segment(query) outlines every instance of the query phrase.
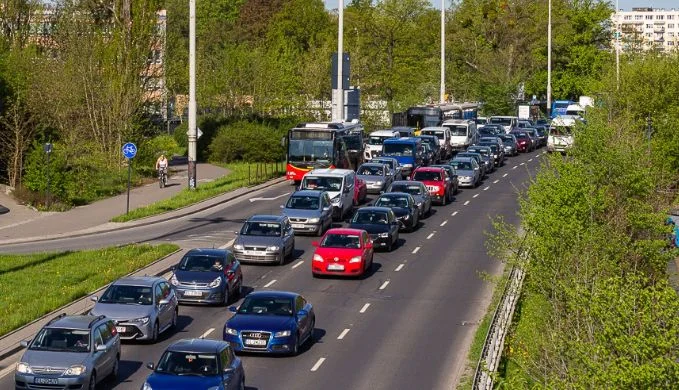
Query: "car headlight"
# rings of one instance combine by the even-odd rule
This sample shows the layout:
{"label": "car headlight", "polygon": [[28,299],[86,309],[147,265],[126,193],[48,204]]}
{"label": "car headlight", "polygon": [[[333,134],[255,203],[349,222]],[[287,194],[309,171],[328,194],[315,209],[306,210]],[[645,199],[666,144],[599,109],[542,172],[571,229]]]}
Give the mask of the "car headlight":
{"label": "car headlight", "polygon": [[349,262],[350,263],[360,263],[362,259],[360,256],[356,256],[356,257],[351,258]]}
{"label": "car headlight", "polygon": [[152,390],[152,387],[146,382],[145,382],[142,387],[142,390]]}
{"label": "car headlight", "polygon": [[423,204],[422,202],[418,202],[417,205],[418,208],[421,208]]}
{"label": "car headlight", "polygon": [[175,274],[173,274],[170,279],[170,282],[171,284],[176,286],[179,285],[179,282]]}
{"label": "car headlight", "polygon": [[281,248],[278,246],[269,246],[265,249],[270,252],[275,252],[279,250]]}
{"label": "car headlight", "polygon": [[408,220],[410,217],[409,213],[408,215],[407,213],[403,218],[404,220]]}
{"label": "car headlight", "polygon": [[314,254],[313,259],[313,261],[322,262],[324,262],[324,260],[322,256],[318,254]]}
{"label": "car headlight", "polygon": [[227,334],[231,335],[236,336],[238,335],[238,331],[235,329],[230,328],[226,326],[224,332]]}
{"label": "car headlight", "polygon": [[380,232],[379,237],[383,238],[387,238],[389,237],[389,233],[381,233]]}
{"label": "car headlight", "polygon": [[436,192],[440,190],[440,187],[438,186],[432,186],[431,189]]}
{"label": "car headlight", "polygon": [[79,376],[85,374],[87,370],[86,366],[82,365],[74,365],[70,367],[64,372],[64,375]]}
{"label": "car headlight", "polygon": [[320,220],[320,218],[310,218],[306,221],[313,224],[315,223],[318,223]]}
{"label": "car headlight", "polygon": [[381,181],[377,181],[376,180],[375,185],[379,185],[378,186],[383,184],[383,182]]}
{"label": "car headlight", "polygon": [[244,248],[244,246],[240,244],[235,244],[233,248],[236,250],[243,250]]}
{"label": "car headlight", "polygon": [[209,285],[209,287],[213,288],[218,287],[220,286],[222,282],[222,278],[221,277],[217,277],[216,279],[212,281]]}
{"label": "car headlight", "polygon": [[332,198],[331,201],[332,204],[339,204],[340,199],[339,196],[338,197]]}
{"label": "car headlight", "polygon": [[32,374],[32,370],[29,364],[22,362],[18,362],[16,366],[16,370],[18,373],[27,374]]}
{"label": "car headlight", "polygon": [[274,337],[278,338],[279,337],[288,337],[291,335],[291,331],[289,330],[285,330],[283,331],[279,331],[274,333]]}
{"label": "car headlight", "polygon": [[129,322],[135,323],[146,324],[149,322],[150,318],[150,316],[146,316],[144,317],[143,317],[131,320]]}

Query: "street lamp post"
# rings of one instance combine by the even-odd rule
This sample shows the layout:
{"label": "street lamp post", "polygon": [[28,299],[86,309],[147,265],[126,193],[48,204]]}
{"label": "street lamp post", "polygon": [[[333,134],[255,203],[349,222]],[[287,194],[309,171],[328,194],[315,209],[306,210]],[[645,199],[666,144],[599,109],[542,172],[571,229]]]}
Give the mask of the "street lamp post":
{"label": "street lamp post", "polygon": [[619,11],[618,0],[616,0],[616,7],[615,12],[616,16],[615,20],[616,20],[616,73],[616,89],[620,90],[619,89],[620,79],[620,44],[619,40],[621,32],[620,29],[619,15],[618,13]]}
{"label": "street lamp post", "polygon": [[440,97],[440,102],[443,103],[445,102],[445,0],[441,0],[441,61],[441,65]]}
{"label": "street lamp post", "polygon": [[196,82],[195,78],[196,70],[196,16],[196,0],[189,0],[189,103],[188,146],[188,185],[189,189],[195,189],[197,181],[196,176],[197,144],[196,107]]}
{"label": "street lamp post", "polygon": [[337,105],[337,112],[338,114],[336,120],[343,123],[345,117],[344,112],[344,94],[343,71],[343,32],[344,28],[343,23],[344,0],[339,0],[338,9],[338,43],[337,66],[337,91],[336,95]]}
{"label": "street lamp post", "polygon": [[546,107],[548,118],[551,117],[551,101],[552,97],[551,96],[552,92],[551,79],[551,50],[552,42],[551,34],[552,36],[551,25],[551,6],[552,2],[549,0],[548,5],[548,63],[547,86],[547,107]]}

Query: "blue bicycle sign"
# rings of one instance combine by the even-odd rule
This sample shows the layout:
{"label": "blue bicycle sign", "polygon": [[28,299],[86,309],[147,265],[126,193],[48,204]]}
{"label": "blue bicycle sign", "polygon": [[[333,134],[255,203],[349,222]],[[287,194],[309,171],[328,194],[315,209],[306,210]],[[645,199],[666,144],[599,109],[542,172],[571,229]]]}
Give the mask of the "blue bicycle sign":
{"label": "blue bicycle sign", "polygon": [[135,157],[137,153],[137,148],[135,144],[130,142],[129,142],[125,144],[124,144],[122,148],[123,155],[128,159],[131,159]]}

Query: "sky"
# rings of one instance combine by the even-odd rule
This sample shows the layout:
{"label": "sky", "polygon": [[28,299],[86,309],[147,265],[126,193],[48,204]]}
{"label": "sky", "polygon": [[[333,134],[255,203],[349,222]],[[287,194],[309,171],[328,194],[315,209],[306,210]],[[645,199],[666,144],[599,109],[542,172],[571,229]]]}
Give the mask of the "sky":
{"label": "sky", "polygon": [[[618,0],[618,4],[619,8],[629,11],[633,7],[646,7],[672,9],[671,8],[679,9],[679,0]],[[324,0],[327,9],[336,9],[338,6],[339,0]],[[440,8],[440,0],[429,0],[434,4],[436,8]],[[446,5],[449,6],[452,0],[446,0]],[[614,7],[615,5],[615,0],[610,0]],[[350,0],[345,0],[346,5]]]}

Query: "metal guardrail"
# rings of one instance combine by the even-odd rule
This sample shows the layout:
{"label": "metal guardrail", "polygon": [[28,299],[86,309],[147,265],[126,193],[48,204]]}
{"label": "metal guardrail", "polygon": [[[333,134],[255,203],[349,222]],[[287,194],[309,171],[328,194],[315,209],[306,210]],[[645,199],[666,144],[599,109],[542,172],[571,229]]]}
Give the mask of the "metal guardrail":
{"label": "metal guardrail", "polygon": [[520,296],[523,280],[525,275],[524,271],[517,266],[513,266],[503,292],[502,296],[496,308],[484,342],[483,348],[476,369],[472,389],[477,390],[485,390],[493,388],[493,374],[496,372],[502,356],[502,352],[504,345],[504,341],[515,310],[516,304]]}

